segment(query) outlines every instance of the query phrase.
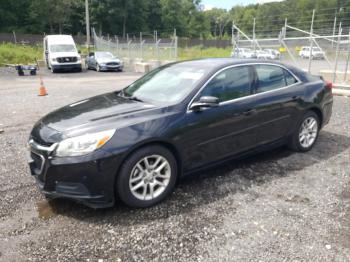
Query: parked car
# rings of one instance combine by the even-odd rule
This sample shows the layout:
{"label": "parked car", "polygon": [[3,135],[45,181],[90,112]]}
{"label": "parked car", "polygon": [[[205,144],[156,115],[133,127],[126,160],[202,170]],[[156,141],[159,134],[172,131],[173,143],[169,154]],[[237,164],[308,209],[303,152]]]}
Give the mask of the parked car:
{"label": "parked car", "polygon": [[264,49],[264,51],[268,52],[270,55],[270,59],[272,60],[276,60],[280,59],[280,52],[278,50],[272,49]]}
{"label": "parked car", "polygon": [[110,70],[118,71],[122,71],[123,69],[123,61],[116,57],[111,53],[109,52],[99,51],[97,52],[93,52],[89,53],[89,55],[86,60],[87,68],[89,69],[93,69],[99,72],[100,71],[112,71]]}
{"label": "parked car", "polygon": [[253,52],[255,51],[248,48],[237,48],[233,50],[231,54],[231,57],[238,58],[257,58],[256,52]]}
{"label": "parked car", "polygon": [[[312,48],[311,57],[313,59],[324,59],[325,57],[325,52],[323,52],[320,48],[316,47],[314,47]],[[310,56],[310,47],[308,46],[303,46],[299,52],[299,56],[304,59],[309,58]]]}
{"label": "parked car", "polygon": [[258,59],[260,59],[271,60],[272,58],[271,54],[264,50],[257,50],[256,53]]}
{"label": "parked car", "polygon": [[50,69],[52,73],[54,73],[60,70],[69,71],[82,71],[81,57],[77,49],[74,41],[71,35],[46,35],[43,40],[44,54],[44,60],[48,69]]}
{"label": "parked car", "polygon": [[270,61],[252,60],[234,60],[228,59],[206,59],[173,63],[154,70],[123,89],[93,97],[68,105],[45,116],[34,125],[29,138],[30,157],[30,170],[41,190],[47,197],[61,197],[75,199],[93,207],[108,207],[113,205],[117,199],[132,207],[148,207],[156,204],[163,200],[173,191],[178,179],[185,175],[231,159],[236,159],[247,154],[286,144],[295,151],[307,152],[314,146],[321,128],[330,121],[333,100],[331,86],[320,77],[313,76],[294,67]]}

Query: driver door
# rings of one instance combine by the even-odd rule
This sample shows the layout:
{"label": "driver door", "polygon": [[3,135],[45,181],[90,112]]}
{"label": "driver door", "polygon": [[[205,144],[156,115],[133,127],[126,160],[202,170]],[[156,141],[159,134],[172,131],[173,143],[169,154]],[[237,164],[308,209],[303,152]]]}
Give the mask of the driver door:
{"label": "driver door", "polygon": [[199,111],[188,110],[187,115],[187,128],[186,141],[182,144],[186,145],[184,154],[186,157],[185,162],[185,166],[191,169],[222,159],[253,147],[256,142],[257,136],[256,122],[259,121],[254,113],[254,100],[249,96],[253,93],[254,73],[252,66],[236,66],[224,70],[216,74],[195,98],[194,102],[203,96],[213,96],[219,98],[220,104],[216,107],[203,108]]}

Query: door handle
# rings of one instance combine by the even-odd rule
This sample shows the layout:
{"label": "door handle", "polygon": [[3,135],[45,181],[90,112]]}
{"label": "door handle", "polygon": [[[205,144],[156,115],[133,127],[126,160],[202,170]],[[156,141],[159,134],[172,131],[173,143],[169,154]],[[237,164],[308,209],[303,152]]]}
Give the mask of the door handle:
{"label": "door handle", "polygon": [[256,109],[249,109],[245,111],[244,110],[243,115],[251,115],[255,113],[256,113]]}

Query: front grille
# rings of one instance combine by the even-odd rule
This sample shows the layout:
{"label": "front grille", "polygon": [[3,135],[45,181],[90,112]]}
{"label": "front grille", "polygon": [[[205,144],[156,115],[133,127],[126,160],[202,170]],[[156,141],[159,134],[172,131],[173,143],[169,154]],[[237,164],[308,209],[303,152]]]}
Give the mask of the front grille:
{"label": "front grille", "polygon": [[120,64],[117,62],[110,62],[106,64],[109,66],[116,66]]}
{"label": "front grille", "polygon": [[77,62],[77,57],[60,57],[56,59],[58,60],[57,61],[60,63],[66,63]]}

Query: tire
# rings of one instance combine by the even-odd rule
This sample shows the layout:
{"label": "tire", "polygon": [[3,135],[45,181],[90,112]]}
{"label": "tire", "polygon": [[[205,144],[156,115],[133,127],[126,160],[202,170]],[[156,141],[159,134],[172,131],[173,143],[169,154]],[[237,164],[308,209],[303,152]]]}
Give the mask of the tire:
{"label": "tire", "polygon": [[51,66],[51,71],[52,73],[56,73],[58,71],[52,67],[54,66]]}
{"label": "tire", "polygon": [[[307,111],[299,122],[296,129],[293,134],[288,145],[293,150],[299,152],[306,152],[312,149],[312,148],[315,144],[317,140],[320,128],[320,120],[318,116],[315,112],[311,111]],[[308,124],[309,123],[311,127],[311,123],[314,123],[312,128],[305,128]],[[302,137],[302,133],[304,133],[304,140]]]}
{"label": "tire", "polygon": [[[177,163],[173,154],[167,149],[161,146],[155,145],[144,147],[136,151],[126,159],[122,165],[116,180],[116,193],[120,200],[129,207],[143,208],[152,206],[160,202],[170,195],[174,189],[177,178]],[[156,164],[156,167],[161,168],[159,172],[156,171],[156,168],[152,168],[152,164]],[[146,166],[145,157],[151,168],[147,170]]]}
{"label": "tire", "polygon": [[99,72],[101,71],[100,68],[99,64],[97,64],[96,67],[96,71]]}

